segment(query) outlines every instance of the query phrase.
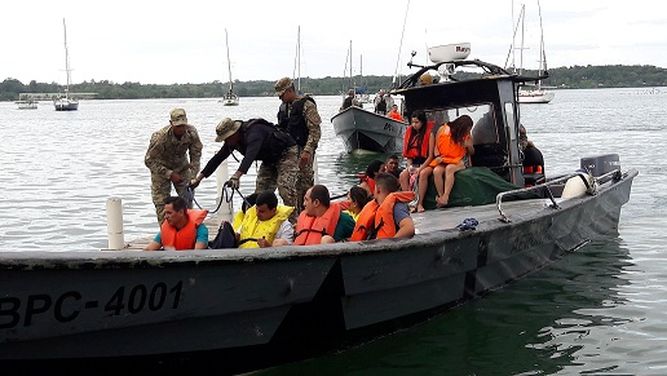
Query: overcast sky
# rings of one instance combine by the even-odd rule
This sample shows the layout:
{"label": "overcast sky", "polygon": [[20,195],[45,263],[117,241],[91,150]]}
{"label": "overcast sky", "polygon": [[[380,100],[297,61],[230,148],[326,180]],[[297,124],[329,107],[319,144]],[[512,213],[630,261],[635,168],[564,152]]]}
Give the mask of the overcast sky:
{"label": "overcast sky", "polygon": [[[241,80],[275,80],[283,76],[292,76],[296,57],[297,27],[301,25],[301,77],[343,76],[349,44],[352,40],[354,74],[358,74],[362,60],[364,75],[393,75],[396,69],[407,0],[272,1],[239,0],[231,1],[157,1],[123,0],[105,1],[29,0],[3,2],[0,30],[3,51],[0,55],[0,81],[9,76],[23,81],[65,82],[62,17],[66,18],[73,83],[92,79],[119,82],[164,83],[197,83],[228,80],[224,29],[228,28],[233,78]],[[667,2],[645,0],[625,1],[561,0],[541,0],[547,61],[550,67],[616,64],[648,64],[667,68]],[[473,43],[471,57],[503,66],[511,40],[511,0],[482,1],[410,0],[398,72],[408,72],[406,65],[411,50],[417,51],[416,62],[425,62],[427,46],[466,41]],[[539,23],[536,1],[526,0],[524,68],[537,68]],[[515,18],[522,2],[514,0]]]}

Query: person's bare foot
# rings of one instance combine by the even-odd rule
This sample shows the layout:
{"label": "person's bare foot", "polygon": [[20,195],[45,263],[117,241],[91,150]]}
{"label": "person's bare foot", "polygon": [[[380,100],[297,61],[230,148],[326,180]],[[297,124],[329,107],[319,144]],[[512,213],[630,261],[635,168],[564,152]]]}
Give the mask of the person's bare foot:
{"label": "person's bare foot", "polygon": [[448,203],[448,200],[443,200],[442,198],[444,197],[440,196],[436,198],[436,207],[441,208],[446,207]]}
{"label": "person's bare foot", "polygon": [[417,213],[421,213],[425,211],[425,209],[422,205],[418,205],[417,208]]}

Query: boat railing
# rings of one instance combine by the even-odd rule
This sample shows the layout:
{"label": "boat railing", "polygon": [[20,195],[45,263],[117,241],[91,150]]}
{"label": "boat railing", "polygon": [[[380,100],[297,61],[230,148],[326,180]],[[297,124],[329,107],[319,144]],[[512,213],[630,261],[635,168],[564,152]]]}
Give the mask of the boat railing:
{"label": "boat railing", "polygon": [[535,192],[542,192],[550,199],[551,203],[549,207],[556,209],[560,208],[551,189],[555,185],[567,182],[570,178],[579,177],[583,182],[586,188],[586,192],[591,195],[595,195],[599,185],[611,180],[617,181],[621,179],[621,174],[620,167],[597,177],[591,175],[585,171],[581,170],[552,179],[544,183],[533,186],[516,189],[499,193],[496,197],[496,205],[500,216],[498,219],[505,223],[510,223],[511,219],[506,214],[502,208],[503,199],[509,196],[517,196],[528,193]]}

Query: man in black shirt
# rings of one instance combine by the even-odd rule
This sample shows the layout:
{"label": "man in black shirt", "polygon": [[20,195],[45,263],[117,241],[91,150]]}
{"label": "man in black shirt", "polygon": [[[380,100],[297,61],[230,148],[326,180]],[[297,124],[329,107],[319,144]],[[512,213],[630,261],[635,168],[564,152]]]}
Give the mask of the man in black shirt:
{"label": "man in black shirt", "polygon": [[354,89],[350,89],[347,94],[339,110],[340,111],[342,111],[352,106],[361,107],[362,107],[361,103],[356,99]]}
{"label": "man in black shirt", "polygon": [[253,161],[258,160],[262,161],[257,177],[255,191],[260,192],[267,190],[273,192],[277,188],[285,206],[296,207],[297,200],[296,185],[298,170],[298,149],[294,140],[288,133],[280,131],[271,123],[263,119],[251,119],[247,121],[235,120],[225,118],[217,125],[216,130],[217,135],[216,142],[224,142],[222,148],[212,157],[198,176],[191,181],[191,186],[196,187],[204,177],[210,176],[223,161],[235,150],[239,151],[244,157],[237,170],[230,179],[228,183],[233,188],[238,188],[240,177],[247,173]]}
{"label": "man in black shirt", "polygon": [[524,178],[526,186],[530,186],[543,183],[545,181],[544,166],[544,160],[541,151],[535,146],[533,142],[528,140],[526,130],[524,126],[520,124],[519,129],[519,145],[523,155],[523,159],[522,161]]}

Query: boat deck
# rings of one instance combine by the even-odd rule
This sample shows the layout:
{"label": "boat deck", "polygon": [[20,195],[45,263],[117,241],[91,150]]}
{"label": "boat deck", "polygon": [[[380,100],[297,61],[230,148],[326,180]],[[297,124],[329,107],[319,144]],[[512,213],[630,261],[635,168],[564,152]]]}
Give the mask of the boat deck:
{"label": "boat deck", "polygon": [[[412,217],[414,221],[417,234],[430,232],[439,230],[454,229],[467,218],[475,218],[480,224],[487,221],[497,221],[500,217],[495,203],[487,205],[459,207],[431,210],[421,213],[413,213]],[[531,200],[526,200],[503,203],[503,209],[507,215],[516,219],[529,216],[531,214],[544,208],[546,204],[545,199],[533,199]],[[231,215],[220,212],[206,219],[205,223],[209,230],[209,239],[214,239],[218,229],[223,220],[231,221]],[[136,239],[128,243],[124,250],[133,250],[140,251],[152,240],[152,236]]]}

